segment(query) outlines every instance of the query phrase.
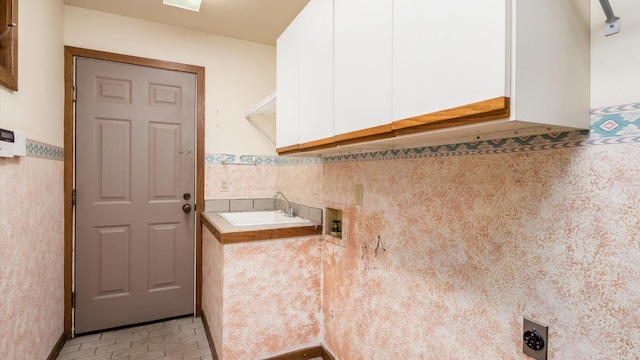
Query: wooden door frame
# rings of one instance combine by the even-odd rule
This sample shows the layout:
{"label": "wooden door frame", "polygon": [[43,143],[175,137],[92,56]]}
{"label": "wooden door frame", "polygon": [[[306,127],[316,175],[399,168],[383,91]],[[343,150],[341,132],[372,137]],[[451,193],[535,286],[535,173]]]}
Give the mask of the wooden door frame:
{"label": "wooden door frame", "polygon": [[74,63],[74,58],[78,57],[122,63],[192,73],[196,75],[196,194],[195,224],[196,228],[195,249],[195,316],[200,316],[201,312],[202,292],[202,237],[201,214],[204,210],[204,152],[205,130],[205,71],[204,67],[106,52],[68,46],[65,46],[64,81],[64,331],[67,339],[71,339],[73,335],[72,324],[73,255],[73,214],[72,195],[74,176],[74,139],[74,78],[75,74]]}

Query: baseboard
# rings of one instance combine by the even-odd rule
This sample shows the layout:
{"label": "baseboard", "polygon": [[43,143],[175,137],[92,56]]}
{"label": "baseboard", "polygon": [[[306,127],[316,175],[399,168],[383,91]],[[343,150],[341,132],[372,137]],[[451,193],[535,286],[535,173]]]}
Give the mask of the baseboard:
{"label": "baseboard", "polygon": [[60,352],[64,346],[66,342],[66,337],[65,332],[63,332],[57,341],[50,353],[47,359],[48,360],[56,360]]}
{"label": "baseboard", "polygon": [[[263,360],[302,360],[320,357],[324,360],[335,360],[334,356],[321,346],[316,346],[276,356]],[[213,360],[219,360],[219,359],[211,333],[204,309],[201,309],[201,316],[205,331],[212,355]],[[55,356],[54,358],[50,358],[47,360],[55,360]],[[59,352],[61,348],[57,350]]]}
{"label": "baseboard", "polygon": [[324,347],[320,346],[316,346],[304,349],[303,349],[288,353],[265,359],[263,360],[302,360],[315,358],[320,357],[324,360],[336,360]]}
{"label": "baseboard", "polygon": [[204,327],[206,335],[209,345],[213,360],[219,360],[217,352],[215,346],[215,344],[212,337],[209,326],[204,309],[201,309],[200,313]]}
{"label": "baseboard", "polygon": [[323,347],[321,347],[322,349],[322,356],[323,360],[335,360],[335,357],[327,350]]}

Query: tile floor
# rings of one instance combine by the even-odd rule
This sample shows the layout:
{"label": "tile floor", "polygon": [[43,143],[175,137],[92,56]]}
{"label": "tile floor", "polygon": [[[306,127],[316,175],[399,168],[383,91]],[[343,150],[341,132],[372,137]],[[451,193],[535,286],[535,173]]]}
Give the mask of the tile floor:
{"label": "tile floor", "polygon": [[70,360],[74,359],[89,360],[150,360],[154,359],[175,360],[212,360],[211,354],[201,318],[187,317],[173,320],[101,333],[77,337],[67,342],[56,360]]}

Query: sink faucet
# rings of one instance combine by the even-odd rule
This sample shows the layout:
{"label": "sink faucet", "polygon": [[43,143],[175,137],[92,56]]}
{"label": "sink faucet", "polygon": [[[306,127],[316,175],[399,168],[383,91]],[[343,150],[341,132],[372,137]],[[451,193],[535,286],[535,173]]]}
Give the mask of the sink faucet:
{"label": "sink faucet", "polygon": [[277,199],[278,195],[282,195],[283,199],[286,201],[287,205],[286,209],[285,210],[284,215],[291,218],[295,217],[293,208],[292,208],[291,204],[285,196],[281,191],[277,191],[274,196],[275,199],[276,197]]}

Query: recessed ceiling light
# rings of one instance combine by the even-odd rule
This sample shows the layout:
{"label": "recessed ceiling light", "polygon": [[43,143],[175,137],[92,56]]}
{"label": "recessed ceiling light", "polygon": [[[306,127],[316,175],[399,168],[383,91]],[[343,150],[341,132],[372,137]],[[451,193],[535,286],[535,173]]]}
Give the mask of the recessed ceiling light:
{"label": "recessed ceiling light", "polygon": [[199,12],[199,10],[202,0],[163,0],[163,4],[176,7],[193,11]]}

